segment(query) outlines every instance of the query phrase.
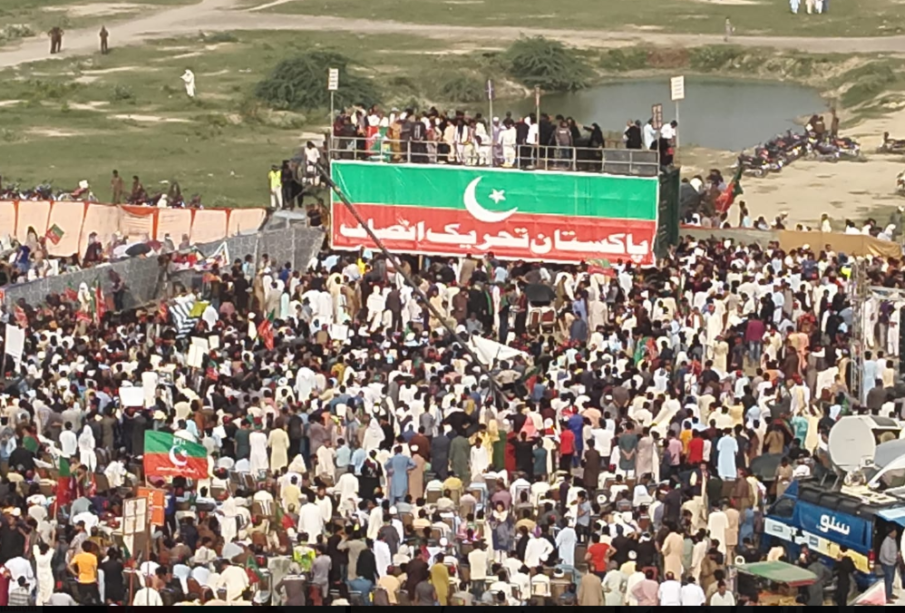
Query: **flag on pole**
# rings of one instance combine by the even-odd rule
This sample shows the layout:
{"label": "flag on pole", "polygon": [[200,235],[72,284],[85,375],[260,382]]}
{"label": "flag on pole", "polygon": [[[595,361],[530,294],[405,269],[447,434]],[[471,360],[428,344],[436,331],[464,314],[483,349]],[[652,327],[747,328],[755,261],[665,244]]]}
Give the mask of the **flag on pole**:
{"label": "flag on pole", "polygon": [[266,348],[271,352],[274,348],[274,337],[272,321],[272,314],[269,314],[259,325],[257,329],[259,335],[263,341]]}
{"label": "flag on pole", "polygon": [[54,224],[47,230],[45,235],[45,239],[56,245],[60,242],[65,233],[58,225]]}
{"label": "flag on pole", "polygon": [[199,444],[191,442],[168,433],[155,431],[146,431],[144,442],[144,471],[146,475],[163,477],[180,476],[192,479],[206,479],[209,475],[206,448]]}
{"label": "flag on pole", "polygon": [[64,290],[63,297],[66,301],[76,303],[78,302],[78,292],[70,285]]}
{"label": "flag on pole", "polygon": [[255,558],[253,555],[249,555],[246,560],[245,569],[251,583],[257,583],[263,579],[263,574],[262,574]]}
{"label": "flag on pole", "polygon": [[67,505],[75,498],[75,480],[72,474],[71,467],[68,459],[63,457],[59,458],[58,475],[54,503],[54,512]]}
{"label": "flag on pole", "polygon": [[743,172],[743,168],[740,163],[733,177],[723,192],[717,198],[715,203],[717,212],[721,214],[728,211],[737,196],[743,195],[743,191],[740,184],[740,180]]}

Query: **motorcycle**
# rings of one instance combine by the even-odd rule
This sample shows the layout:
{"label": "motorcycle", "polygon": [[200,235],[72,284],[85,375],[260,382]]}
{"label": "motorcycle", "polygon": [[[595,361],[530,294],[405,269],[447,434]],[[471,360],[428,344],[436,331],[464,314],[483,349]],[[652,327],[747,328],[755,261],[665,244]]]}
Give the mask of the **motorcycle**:
{"label": "motorcycle", "polygon": [[905,171],[902,171],[897,175],[896,180],[896,192],[900,195],[905,196]]}
{"label": "motorcycle", "polygon": [[883,137],[883,143],[877,149],[877,153],[905,154],[905,139],[894,139],[889,137],[889,132],[884,132]]}

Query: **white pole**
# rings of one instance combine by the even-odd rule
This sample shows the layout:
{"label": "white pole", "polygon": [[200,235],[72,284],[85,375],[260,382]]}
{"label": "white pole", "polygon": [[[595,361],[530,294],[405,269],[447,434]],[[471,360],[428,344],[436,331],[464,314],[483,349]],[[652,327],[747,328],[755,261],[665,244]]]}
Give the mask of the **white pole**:
{"label": "white pole", "polygon": [[677,123],[677,128],[675,134],[675,141],[676,141],[675,145],[676,153],[679,147],[679,109],[680,103],[677,99],[676,104],[675,114],[676,118],[675,120]]}
{"label": "white pole", "polygon": [[330,128],[331,137],[333,134],[333,125],[335,120],[334,99],[334,93],[335,93],[332,89],[330,92],[330,123],[331,129]]}

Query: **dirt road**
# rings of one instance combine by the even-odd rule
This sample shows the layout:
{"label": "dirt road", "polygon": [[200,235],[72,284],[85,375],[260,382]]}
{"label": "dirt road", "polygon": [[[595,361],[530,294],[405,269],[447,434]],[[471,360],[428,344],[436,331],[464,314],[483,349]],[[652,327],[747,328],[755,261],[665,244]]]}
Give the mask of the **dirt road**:
{"label": "dirt road", "polygon": [[[254,9],[236,10],[236,0],[205,0],[199,4],[163,10],[140,18],[110,24],[111,46],[136,45],[150,39],[206,32],[248,30],[349,31],[364,34],[408,34],[446,40],[503,42],[515,39],[522,35],[542,35],[580,46],[615,47],[651,42],[666,46],[695,46],[722,43],[722,35],[689,35],[642,32],[602,32],[505,27],[472,27],[414,24],[395,21],[361,20],[333,17],[275,14],[265,13]],[[732,40],[735,45],[799,50],[804,48],[813,53],[836,53],[905,52],[905,36],[860,38],[762,37],[738,36]],[[0,69],[51,58],[49,54],[49,41],[44,37],[26,40],[17,47],[0,50]],[[51,57],[59,59],[94,53],[98,48],[97,29],[67,31],[62,53]]]}

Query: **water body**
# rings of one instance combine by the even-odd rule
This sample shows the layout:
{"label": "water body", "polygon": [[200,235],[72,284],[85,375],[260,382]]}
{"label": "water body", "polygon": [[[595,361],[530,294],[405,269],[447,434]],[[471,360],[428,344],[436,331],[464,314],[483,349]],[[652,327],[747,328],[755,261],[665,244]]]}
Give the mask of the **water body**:
{"label": "water body", "polygon": [[[755,146],[786,130],[801,128],[795,121],[802,116],[827,112],[827,105],[816,90],[790,83],[698,78],[686,78],[684,100],[680,102],[679,131],[681,144],[736,151]],[[664,123],[676,118],[675,103],[670,101],[669,78],[659,78],[612,82],[576,92],[544,95],[541,100],[541,112],[574,117],[580,124],[598,123],[604,132],[622,132],[629,118],[646,122],[651,116],[651,105],[662,103]],[[534,111],[534,97],[514,104],[498,103],[493,113],[501,115],[504,110],[511,108],[514,114],[525,114]]]}

